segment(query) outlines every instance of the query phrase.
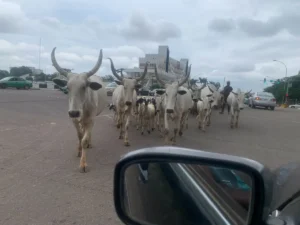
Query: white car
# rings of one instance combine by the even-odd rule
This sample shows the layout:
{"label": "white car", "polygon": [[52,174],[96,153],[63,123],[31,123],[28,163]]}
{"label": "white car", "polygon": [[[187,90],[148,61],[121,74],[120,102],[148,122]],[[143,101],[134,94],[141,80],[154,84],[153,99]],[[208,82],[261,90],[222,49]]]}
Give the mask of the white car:
{"label": "white car", "polygon": [[290,105],[289,104],[289,108],[291,108],[300,109],[300,103],[296,103],[298,104]]}

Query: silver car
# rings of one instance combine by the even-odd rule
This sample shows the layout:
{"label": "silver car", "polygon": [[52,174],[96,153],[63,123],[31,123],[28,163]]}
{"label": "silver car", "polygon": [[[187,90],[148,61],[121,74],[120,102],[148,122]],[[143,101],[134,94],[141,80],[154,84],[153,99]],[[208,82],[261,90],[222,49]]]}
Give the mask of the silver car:
{"label": "silver car", "polygon": [[274,110],[276,105],[276,100],[273,94],[268,92],[255,92],[249,99],[249,106],[253,108],[258,107],[262,107],[269,108],[272,110]]}

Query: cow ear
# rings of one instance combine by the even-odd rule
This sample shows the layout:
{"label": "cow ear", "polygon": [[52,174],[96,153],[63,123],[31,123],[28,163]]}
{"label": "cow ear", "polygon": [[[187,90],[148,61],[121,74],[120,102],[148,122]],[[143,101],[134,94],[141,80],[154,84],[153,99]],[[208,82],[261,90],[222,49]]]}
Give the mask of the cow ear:
{"label": "cow ear", "polygon": [[60,79],[56,78],[55,77],[52,81],[57,85],[61,87],[65,87],[67,84],[67,80]]}
{"label": "cow ear", "polygon": [[96,91],[97,90],[98,90],[102,88],[102,85],[100,83],[96,82],[88,82],[88,84],[91,89]]}
{"label": "cow ear", "polygon": [[157,89],[156,94],[161,95],[165,93],[165,91],[163,90],[158,90]]}
{"label": "cow ear", "polygon": [[118,80],[113,80],[115,81],[117,85],[123,85],[123,82]]}
{"label": "cow ear", "polygon": [[183,95],[187,93],[185,90],[178,90],[178,94]]}
{"label": "cow ear", "polygon": [[143,86],[140,84],[135,84],[135,88],[138,89],[139,89]]}
{"label": "cow ear", "polygon": [[211,103],[214,101],[212,100],[208,101]]}
{"label": "cow ear", "polygon": [[200,101],[203,101],[202,98],[199,98]]}
{"label": "cow ear", "polygon": [[211,97],[212,95],[213,94],[208,94],[207,97]]}

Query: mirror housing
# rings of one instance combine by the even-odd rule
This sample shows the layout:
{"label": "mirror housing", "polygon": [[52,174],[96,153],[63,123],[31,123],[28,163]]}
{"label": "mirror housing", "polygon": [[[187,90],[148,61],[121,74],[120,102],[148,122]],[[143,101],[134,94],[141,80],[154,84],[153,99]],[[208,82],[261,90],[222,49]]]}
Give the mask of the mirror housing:
{"label": "mirror housing", "polygon": [[150,162],[165,163],[170,163],[203,164],[224,167],[224,168],[229,167],[246,173],[252,176],[253,186],[252,198],[250,208],[247,224],[259,224],[263,221],[266,221],[270,212],[270,206],[272,195],[272,174],[270,170],[263,165],[253,160],[245,158],[234,156],[191,149],[175,147],[153,147],[151,148],[146,148],[130,152],[123,156],[117,164],[116,164],[114,172],[114,199],[115,209],[119,218],[126,224],[142,225],[145,223],[140,223],[134,220],[127,215],[124,205],[124,195],[125,171],[130,165],[137,164],[146,164]]}

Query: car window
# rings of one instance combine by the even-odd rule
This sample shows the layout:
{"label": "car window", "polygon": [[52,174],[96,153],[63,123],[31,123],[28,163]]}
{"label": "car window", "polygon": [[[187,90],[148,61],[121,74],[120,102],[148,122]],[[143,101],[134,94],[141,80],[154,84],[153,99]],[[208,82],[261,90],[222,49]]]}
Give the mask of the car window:
{"label": "car window", "polygon": [[256,95],[263,97],[273,97],[273,94],[265,92],[258,92],[258,94]]}
{"label": "car window", "polygon": [[116,87],[118,85],[115,83],[111,83],[106,86],[108,87]]}
{"label": "car window", "polygon": [[26,80],[22,78],[18,78],[18,81],[24,81]]}

